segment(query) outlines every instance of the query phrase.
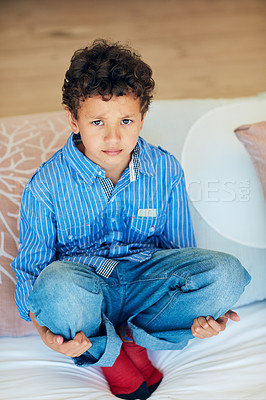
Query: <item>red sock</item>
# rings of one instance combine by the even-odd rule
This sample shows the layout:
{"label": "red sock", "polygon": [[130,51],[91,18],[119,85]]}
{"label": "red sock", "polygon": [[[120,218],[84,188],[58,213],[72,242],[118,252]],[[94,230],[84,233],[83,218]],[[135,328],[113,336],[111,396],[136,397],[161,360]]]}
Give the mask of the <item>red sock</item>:
{"label": "red sock", "polygon": [[135,366],[141,373],[143,377],[147,383],[150,393],[150,394],[154,392],[159,385],[163,377],[162,373],[154,367],[148,357],[147,350],[144,348],[134,343],[130,343],[124,342],[122,347]]}
{"label": "red sock", "polygon": [[102,370],[109,384],[112,393],[119,398],[131,400],[136,399],[145,400],[149,397],[150,393],[147,387],[145,380],[142,375],[128,357],[122,347],[120,354],[112,367],[101,367]]}
{"label": "red sock", "polygon": [[154,392],[159,385],[163,377],[162,373],[154,367],[148,357],[147,350],[143,347],[140,346],[135,343],[130,333],[128,326],[122,325],[119,330],[120,337],[122,338],[123,342],[122,348],[138,370],[140,371],[148,386],[150,394]]}

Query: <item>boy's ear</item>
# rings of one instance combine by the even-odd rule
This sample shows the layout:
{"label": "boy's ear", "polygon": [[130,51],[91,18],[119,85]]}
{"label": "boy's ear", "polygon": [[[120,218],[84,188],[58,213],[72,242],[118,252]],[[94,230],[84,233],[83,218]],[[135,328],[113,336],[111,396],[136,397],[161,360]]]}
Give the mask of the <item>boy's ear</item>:
{"label": "boy's ear", "polygon": [[65,109],[66,113],[70,126],[72,130],[75,134],[79,133],[79,129],[77,121],[74,117],[70,110],[67,108]]}

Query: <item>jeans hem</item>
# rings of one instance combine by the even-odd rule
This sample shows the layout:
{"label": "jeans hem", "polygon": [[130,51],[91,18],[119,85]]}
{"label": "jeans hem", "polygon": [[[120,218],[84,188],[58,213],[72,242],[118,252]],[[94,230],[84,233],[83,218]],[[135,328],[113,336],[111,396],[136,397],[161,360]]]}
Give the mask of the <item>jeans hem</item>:
{"label": "jeans hem", "polygon": [[103,322],[105,326],[106,330],[106,346],[103,353],[98,360],[93,356],[88,351],[79,357],[77,358],[73,358],[74,363],[78,366],[84,367],[88,366],[111,367],[120,353],[122,344],[122,340],[120,338],[116,333],[115,329],[112,323],[103,315]]}

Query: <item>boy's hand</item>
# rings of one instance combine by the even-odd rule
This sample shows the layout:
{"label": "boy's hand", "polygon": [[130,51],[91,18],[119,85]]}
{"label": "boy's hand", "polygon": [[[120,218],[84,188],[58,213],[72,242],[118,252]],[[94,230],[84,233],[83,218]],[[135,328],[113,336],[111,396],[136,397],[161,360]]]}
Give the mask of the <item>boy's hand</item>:
{"label": "boy's hand", "polygon": [[56,335],[52,332],[46,327],[38,324],[34,317],[34,314],[30,312],[29,314],[43,341],[48,347],[55,351],[70,357],[78,357],[89,349],[92,345],[89,339],[85,335],[82,331],[78,332],[73,339],[65,342],[63,337],[59,335]]}
{"label": "boy's hand", "polygon": [[225,330],[228,319],[230,319],[234,321],[238,321],[241,319],[240,318],[237,313],[231,310],[230,310],[226,312],[226,313],[216,320],[209,316],[205,318],[206,317],[201,317],[195,318],[192,326],[191,329],[193,336],[202,339],[214,336],[220,334],[218,333]]}
{"label": "boy's hand", "polygon": [[42,339],[45,344],[52,349],[67,356],[72,357],[77,357],[81,355],[85,352],[91,347],[91,343],[82,331],[78,332],[75,336],[73,340],[65,341],[62,336],[53,334],[47,327],[46,330],[41,336]]}

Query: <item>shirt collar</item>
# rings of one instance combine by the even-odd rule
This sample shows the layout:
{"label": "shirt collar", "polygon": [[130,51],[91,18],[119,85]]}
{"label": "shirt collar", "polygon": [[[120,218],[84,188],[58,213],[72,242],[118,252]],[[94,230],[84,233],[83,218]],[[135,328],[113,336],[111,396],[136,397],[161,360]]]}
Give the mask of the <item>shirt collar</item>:
{"label": "shirt collar", "polygon": [[72,132],[65,145],[63,149],[63,153],[65,157],[72,167],[78,174],[82,176],[84,180],[88,183],[92,183],[94,179],[98,176],[105,178],[105,171],[99,166],[93,162],[77,149],[76,145],[81,142],[80,134],[75,134]]}
{"label": "shirt collar", "polygon": [[132,157],[130,162],[129,164],[130,178],[130,182],[137,180],[139,175],[139,147],[138,143],[137,143],[132,153]]}
{"label": "shirt collar", "polygon": [[[78,150],[77,146],[81,141],[80,134],[75,134],[72,132],[65,145],[63,151],[64,156],[71,165],[74,170],[80,175],[81,175],[86,182],[92,183],[97,176],[98,176],[104,179],[106,175],[104,170],[99,166],[93,162],[82,153]],[[152,160],[152,154],[151,149],[147,142],[139,136],[138,142],[132,153],[132,158],[130,162],[129,168],[131,172],[131,181],[138,179],[139,171],[145,174],[150,175],[154,175],[155,171]]]}
{"label": "shirt collar", "polygon": [[141,137],[140,136],[138,140],[139,150],[139,171],[142,173],[149,175],[154,175],[155,171],[153,159],[154,158],[152,153],[151,146]]}

